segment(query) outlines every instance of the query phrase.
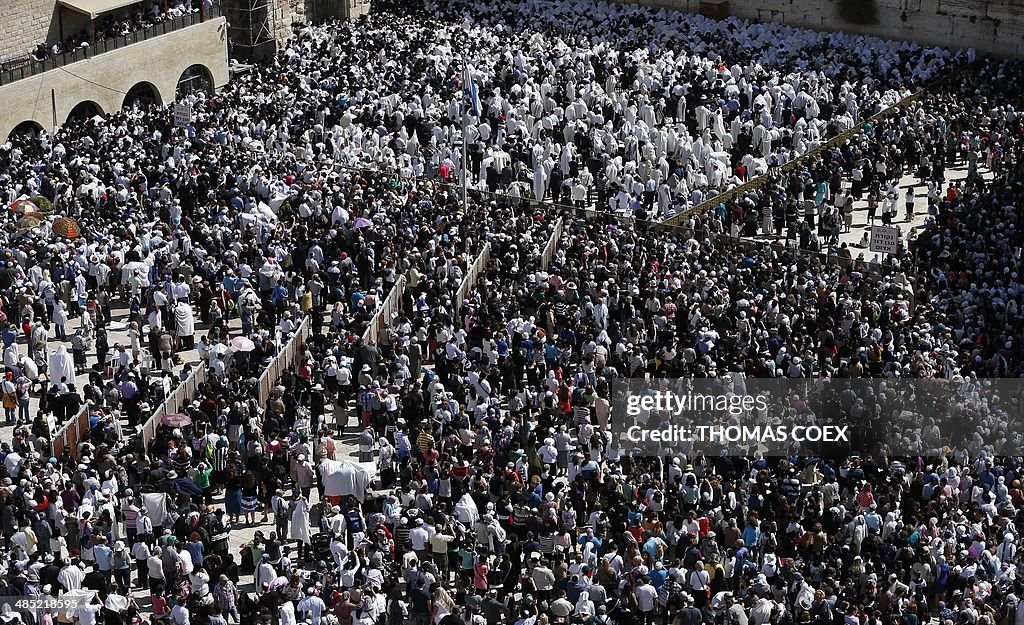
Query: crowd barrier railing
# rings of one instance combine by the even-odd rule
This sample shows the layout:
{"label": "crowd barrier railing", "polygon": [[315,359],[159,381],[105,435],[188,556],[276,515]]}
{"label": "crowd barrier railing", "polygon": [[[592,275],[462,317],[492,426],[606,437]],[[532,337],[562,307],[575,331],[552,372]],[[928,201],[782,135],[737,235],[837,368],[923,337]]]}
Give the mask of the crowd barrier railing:
{"label": "crowd barrier railing", "polygon": [[490,257],[490,243],[486,243],[477,258],[469,268],[465,277],[457,293],[455,304],[455,309],[459,310],[465,300],[469,295],[479,279],[486,270]]}
{"label": "crowd barrier railing", "polygon": [[60,427],[51,438],[51,457],[61,458],[67,449],[73,459],[78,460],[78,447],[83,438],[85,433],[89,431],[89,405],[83,405],[76,415]]}
{"label": "crowd barrier railing", "polygon": [[552,234],[544,249],[541,259],[541,269],[546,270],[549,266],[558,248],[564,228],[564,218],[560,217],[555,224]]}
{"label": "crowd barrier railing", "polygon": [[702,215],[717,206],[747,194],[770,182],[781,173],[787,173],[797,168],[826,151],[843,145],[851,139],[863,133],[867,124],[875,125],[884,118],[898,113],[909,107],[929,92],[948,83],[974,68],[984,61],[979,60],[959,67],[947,74],[934,80],[919,90],[857,124],[851,129],[840,134],[779,167],[774,171],[757,177],[745,183],[702,202],[667,219],[662,222],[671,225],[680,225],[691,217]]}
{"label": "crowd barrier railing", "polygon": [[406,276],[402,275],[398,279],[388,295],[382,303],[362,336],[362,344],[367,345],[371,344],[376,345],[385,326],[389,324],[394,314],[401,310],[404,295],[408,281]]}
{"label": "crowd barrier railing", "polygon": [[287,369],[295,364],[297,355],[302,346],[304,346],[311,333],[311,321],[308,315],[302,322],[294,334],[268,365],[260,377],[258,383],[260,405],[265,404],[277,382],[279,378]]}
{"label": "crowd barrier railing", "polygon": [[164,416],[179,413],[193,400],[196,392],[208,379],[208,369],[205,363],[201,362],[193,367],[186,378],[179,383],[153,412],[143,427],[142,434],[143,447],[147,449],[151,441],[155,438]]}

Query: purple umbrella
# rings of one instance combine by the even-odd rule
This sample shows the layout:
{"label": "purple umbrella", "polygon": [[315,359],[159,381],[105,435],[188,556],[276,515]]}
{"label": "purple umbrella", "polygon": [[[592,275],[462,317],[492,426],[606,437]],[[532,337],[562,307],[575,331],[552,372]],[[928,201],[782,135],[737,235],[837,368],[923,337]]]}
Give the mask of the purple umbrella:
{"label": "purple umbrella", "polygon": [[353,223],[353,229],[360,229],[370,227],[373,225],[372,221],[368,219],[363,217],[358,217]]}

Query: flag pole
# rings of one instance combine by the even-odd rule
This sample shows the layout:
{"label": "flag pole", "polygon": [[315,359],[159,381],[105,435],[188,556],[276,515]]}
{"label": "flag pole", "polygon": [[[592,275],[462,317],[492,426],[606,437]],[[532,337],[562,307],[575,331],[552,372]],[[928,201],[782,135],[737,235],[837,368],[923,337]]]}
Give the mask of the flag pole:
{"label": "flag pole", "polygon": [[463,102],[462,154],[462,167],[463,171],[462,182],[463,207],[468,207],[468,173],[467,152],[467,117],[466,104]]}

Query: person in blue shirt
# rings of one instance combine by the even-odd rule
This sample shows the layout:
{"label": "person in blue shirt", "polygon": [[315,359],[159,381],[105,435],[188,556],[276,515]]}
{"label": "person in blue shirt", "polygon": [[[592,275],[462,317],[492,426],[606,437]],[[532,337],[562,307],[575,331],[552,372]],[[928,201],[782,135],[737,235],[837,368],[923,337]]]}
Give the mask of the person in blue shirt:
{"label": "person in blue shirt", "polygon": [[655,568],[648,573],[651,580],[651,584],[656,590],[660,590],[660,589],[667,579],[668,573],[664,565],[660,560],[655,563]]}
{"label": "person in blue shirt", "polygon": [[0,332],[0,338],[2,338],[3,344],[5,349],[9,347],[17,341],[17,334],[15,330],[13,325],[9,325]]}
{"label": "person in blue shirt", "polygon": [[744,545],[749,549],[756,548],[760,537],[760,529],[753,520],[748,520],[743,531],[743,535]]}
{"label": "person in blue shirt", "polygon": [[577,541],[578,545],[582,546],[588,543],[590,543],[593,547],[594,554],[600,551],[603,541],[594,534],[594,530],[588,528],[584,534],[580,535]]}
{"label": "person in blue shirt", "polygon": [[655,535],[651,535],[643,544],[643,549],[650,557],[652,561],[660,561],[668,547],[667,543],[661,538]]}
{"label": "person in blue shirt", "polygon": [[104,576],[105,592],[109,592],[112,579],[112,570],[113,550],[107,543],[106,538],[101,536],[96,536],[93,550],[94,558],[99,570]]}

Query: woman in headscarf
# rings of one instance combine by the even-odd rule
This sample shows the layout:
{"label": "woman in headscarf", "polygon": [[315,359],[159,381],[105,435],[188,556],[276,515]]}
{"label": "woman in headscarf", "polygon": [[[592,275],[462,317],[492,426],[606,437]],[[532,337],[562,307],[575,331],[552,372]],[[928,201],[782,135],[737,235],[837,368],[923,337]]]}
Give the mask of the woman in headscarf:
{"label": "woman in headscarf", "polygon": [[575,612],[584,620],[588,618],[596,613],[596,608],[594,602],[590,600],[590,593],[584,590],[580,595],[575,607]]}

